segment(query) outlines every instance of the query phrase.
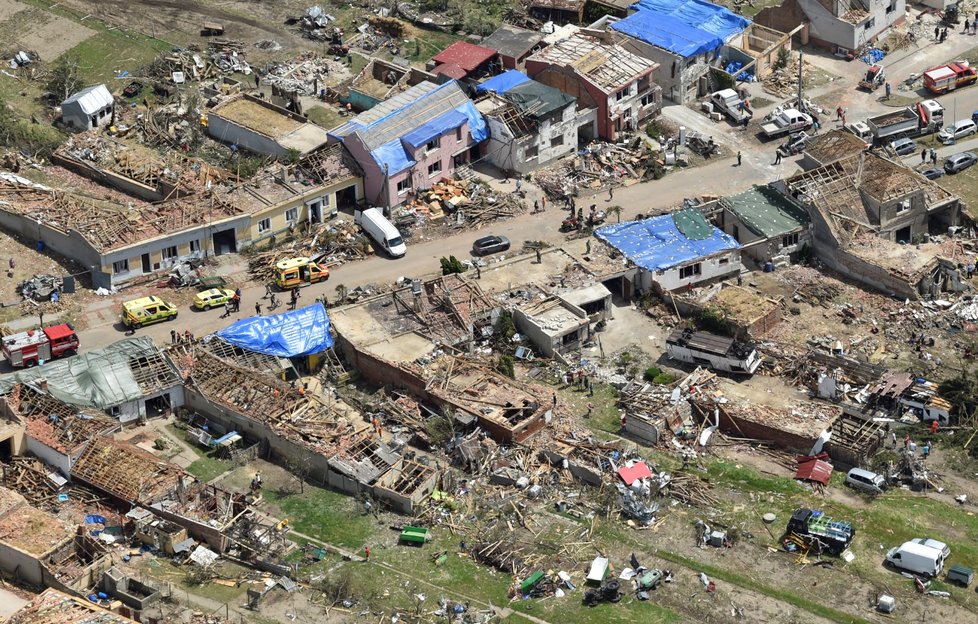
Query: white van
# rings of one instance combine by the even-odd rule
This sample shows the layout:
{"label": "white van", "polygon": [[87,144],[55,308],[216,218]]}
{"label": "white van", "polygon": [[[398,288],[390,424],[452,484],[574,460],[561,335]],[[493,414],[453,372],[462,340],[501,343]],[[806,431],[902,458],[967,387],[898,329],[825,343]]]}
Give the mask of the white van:
{"label": "white van", "polygon": [[406,253],[406,246],[399,232],[382,213],[379,208],[370,208],[365,210],[355,210],[354,215],[354,221],[360,225],[364,232],[392,257],[403,257]]}
{"label": "white van", "polygon": [[898,547],[891,548],[886,555],[886,561],[895,567],[909,572],[931,577],[935,577],[940,574],[944,567],[945,557],[941,550],[912,541],[908,541]]}

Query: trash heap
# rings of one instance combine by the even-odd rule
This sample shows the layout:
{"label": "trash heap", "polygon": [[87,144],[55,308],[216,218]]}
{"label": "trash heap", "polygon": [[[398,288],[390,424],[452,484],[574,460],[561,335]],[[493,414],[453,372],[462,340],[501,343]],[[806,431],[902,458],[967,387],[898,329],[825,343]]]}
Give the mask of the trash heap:
{"label": "trash heap", "polygon": [[434,221],[442,219],[447,215],[452,215],[458,227],[472,227],[476,228],[499,219],[509,218],[521,213],[527,208],[525,202],[514,194],[504,194],[493,191],[489,186],[474,180],[454,180],[444,179],[434,184],[430,189],[419,191],[415,198],[401,209],[401,215],[413,215],[417,217]]}
{"label": "trash heap", "polygon": [[274,275],[274,267],[277,262],[290,258],[304,256],[311,257],[321,265],[330,268],[340,265],[348,261],[363,258],[372,253],[372,249],[366,238],[361,234],[358,226],[350,221],[339,221],[334,223],[320,225],[311,229],[300,228],[287,243],[270,250],[257,253],[249,259],[249,273],[252,278],[263,283],[271,282]]}
{"label": "trash heap", "polygon": [[314,52],[306,52],[287,62],[279,63],[271,66],[262,78],[264,83],[290,93],[296,93],[300,95],[314,96],[318,95],[320,90],[336,84],[349,77],[349,70],[347,66],[329,56],[322,56]]}
{"label": "trash heap", "polygon": [[56,301],[60,296],[63,285],[63,278],[52,275],[35,275],[17,285],[17,291],[25,300],[42,301]]}
{"label": "trash heap", "polygon": [[535,182],[552,198],[557,199],[580,193],[631,184],[639,181],[662,178],[666,161],[658,158],[640,138],[634,138],[626,144],[593,143],[569,160],[565,159],[555,166],[534,173]]}
{"label": "trash heap", "polygon": [[208,52],[201,50],[199,46],[193,45],[183,49],[178,49],[160,53],[147,68],[147,76],[176,84],[181,84],[188,81],[202,81],[214,78],[221,74],[242,73],[248,75],[252,73],[252,69],[244,58],[243,44],[226,40],[209,42]]}

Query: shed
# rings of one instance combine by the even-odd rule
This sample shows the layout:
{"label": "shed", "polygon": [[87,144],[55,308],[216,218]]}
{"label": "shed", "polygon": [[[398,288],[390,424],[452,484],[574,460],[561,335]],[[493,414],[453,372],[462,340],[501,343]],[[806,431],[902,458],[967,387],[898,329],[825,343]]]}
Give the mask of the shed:
{"label": "shed", "polygon": [[75,93],[61,103],[63,122],[68,126],[78,130],[83,131],[102,126],[111,122],[114,105],[114,98],[104,84],[98,84]]}
{"label": "shed", "polygon": [[482,42],[482,46],[499,51],[503,66],[508,69],[514,69],[521,66],[527,57],[535,51],[543,46],[543,34],[535,31],[524,29],[509,25],[503,24]]}

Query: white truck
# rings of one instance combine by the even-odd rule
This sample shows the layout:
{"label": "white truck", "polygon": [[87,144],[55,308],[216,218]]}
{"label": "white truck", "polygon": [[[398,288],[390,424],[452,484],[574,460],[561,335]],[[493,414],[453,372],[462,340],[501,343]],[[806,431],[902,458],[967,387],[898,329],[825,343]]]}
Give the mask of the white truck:
{"label": "white truck", "polygon": [[871,117],[864,122],[854,122],[847,125],[846,129],[868,143],[880,145],[902,137],[907,137],[911,138],[936,132],[944,125],[944,107],[936,101],[931,99],[922,101],[913,106]]}
{"label": "white truck", "polygon": [[788,108],[781,110],[776,110],[766,117],[761,126],[762,132],[769,138],[776,138],[785,135],[793,134],[807,129],[811,127],[813,123],[812,117],[794,108]]}
{"label": "white truck", "polygon": [[753,112],[735,90],[731,89],[723,89],[712,94],[710,101],[714,108],[725,113],[729,117],[737,124],[742,124],[745,118],[749,119],[753,116]]}
{"label": "white truck", "polygon": [[934,100],[925,100],[912,107],[908,107],[899,111],[883,114],[868,118],[866,122],[872,131],[877,143],[881,144],[902,137],[913,137],[933,133],[942,127],[944,120],[944,108]]}
{"label": "white truck", "polygon": [[378,208],[369,208],[365,210],[354,210],[354,222],[360,225],[365,234],[375,241],[389,256],[396,258],[406,255],[406,246],[399,232],[391,222],[386,218]]}

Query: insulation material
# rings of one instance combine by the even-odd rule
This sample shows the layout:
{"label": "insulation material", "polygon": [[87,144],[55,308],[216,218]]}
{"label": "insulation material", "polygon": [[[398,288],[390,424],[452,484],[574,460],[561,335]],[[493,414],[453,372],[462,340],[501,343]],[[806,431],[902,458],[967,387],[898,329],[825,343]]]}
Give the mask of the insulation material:
{"label": "insulation material", "polygon": [[724,251],[741,248],[736,240],[717,228],[711,226],[712,232],[708,237],[697,240],[687,238],[677,226],[677,220],[684,222],[684,229],[692,231],[690,224],[696,220],[706,223],[701,214],[692,208],[672,215],[664,215],[642,220],[610,225],[597,229],[595,235],[623,253],[634,264],[646,270],[661,271],[704,257]]}
{"label": "insulation material", "polygon": [[292,357],[309,355],[323,352],[332,347],[333,343],[328,316],[324,307],[320,302],[297,310],[274,315],[250,317],[240,320],[215,334],[230,344],[255,352],[281,357]]}

